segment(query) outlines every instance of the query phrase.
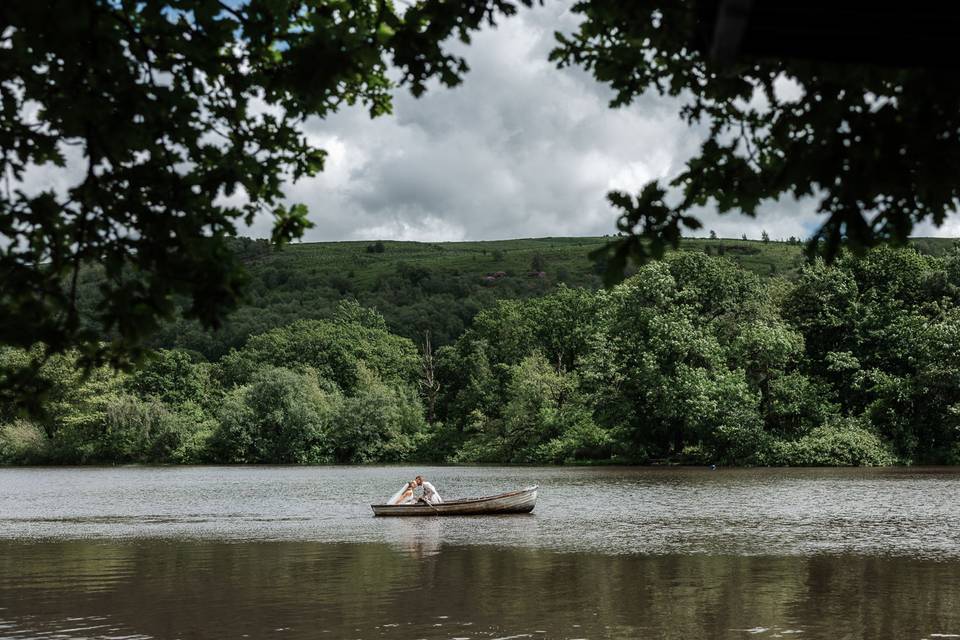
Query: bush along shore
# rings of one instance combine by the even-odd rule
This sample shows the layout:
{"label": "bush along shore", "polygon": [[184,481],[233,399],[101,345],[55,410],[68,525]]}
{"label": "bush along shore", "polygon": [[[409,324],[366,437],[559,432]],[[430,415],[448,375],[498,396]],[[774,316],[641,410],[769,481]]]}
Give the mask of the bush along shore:
{"label": "bush along shore", "polygon": [[[0,461],[7,464],[148,463],[390,463],[408,461],[462,463],[644,463],[660,460],[697,464],[750,465],[863,465],[960,463],[960,252],[932,258],[911,249],[879,248],[861,257],[842,257],[834,266],[815,261],[789,279],[742,270],[727,257],[681,251],[645,266],[620,285],[603,291],[558,285],[538,296],[493,301],[454,339],[436,348],[425,333],[416,340],[392,332],[381,313],[345,297],[326,318],[297,320],[259,333],[211,362],[195,350],[163,349],[132,374],[100,369],[82,375],[71,353],[49,356],[40,373],[49,386],[41,415],[22,416],[13,405],[0,405]],[[34,354],[4,347],[0,361],[8,366],[27,362]]]}

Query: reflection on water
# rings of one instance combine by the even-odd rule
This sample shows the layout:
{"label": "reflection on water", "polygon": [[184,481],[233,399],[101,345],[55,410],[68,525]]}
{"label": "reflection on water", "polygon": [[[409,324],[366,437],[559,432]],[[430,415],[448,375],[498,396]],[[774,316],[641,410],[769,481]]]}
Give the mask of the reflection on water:
{"label": "reflection on water", "polygon": [[390,546],[412,557],[419,559],[439,554],[441,548],[442,522],[441,518],[410,519],[406,518],[391,518],[384,521],[384,535],[391,541]]}
{"label": "reflection on water", "polygon": [[[461,638],[941,638],[960,633],[960,472],[953,469],[811,470],[708,470],[678,469],[193,467],[169,468],[0,469],[0,637],[7,638]],[[448,497],[491,494],[532,484],[541,485],[541,497],[532,515],[467,518],[372,518],[370,507],[419,470]]]}
{"label": "reflection on water", "polygon": [[71,542],[0,542],[0,633],[3,637],[114,638],[535,638],[775,638],[802,634],[802,638],[918,638],[960,632],[960,573],[956,564],[907,559],[842,556],[617,556],[475,546],[436,546],[426,526],[422,535],[397,548],[381,544],[331,544],[307,542],[235,543],[205,541]]}
{"label": "reflection on water", "polygon": [[[606,469],[449,467],[420,469],[397,467],[143,467],[137,468],[0,469],[0,539],[190,539],[250,541],[270,540],[391,543],[413,540],[429,554],[439,545],[497,544],[513,547],[628,554],[794,555],[829,554],[895,555],[929,559],[960,559],[960,469],[780,469],[730,470],[610,468]],[[381,501],[416,472],[423,472],[448,497],[487,495],[533,484],[542,486],[537,506],[531,516],[403,520],[372,518],[368,503]]]}

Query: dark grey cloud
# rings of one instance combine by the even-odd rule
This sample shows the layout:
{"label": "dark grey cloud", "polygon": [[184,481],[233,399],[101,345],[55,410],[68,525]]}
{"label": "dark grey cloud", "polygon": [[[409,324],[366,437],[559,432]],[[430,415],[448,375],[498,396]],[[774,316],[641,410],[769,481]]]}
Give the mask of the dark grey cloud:
{"label": "dark grey cloud", "polygon": [[[472,66],[462,85],[451,90],[434,86],[420,100],[398,89],[393,115],[371,120],[362,108],[348,109],[326,120],[310,120],[304,132],[329,154],[326,170],[317,177],[288,186],[290,201],[307,203],[315,228],[307,232],[305,240],[378,239],[441,240],[494,239],[556,235],[600,235],[613,232],[617,213],[606,204],[605,195],[610,189],[635,190],[650,179],[675,176],[699,145],[701,134],[678,119],[679,101],[654,95],[644,96],[626,108],[610,109],[611,91],[579,68],[558,70],[547,58],[557,30],[573,32],[578,20],[565,1],[525,11],[477,34],[470,46],[455,45]],[[764,206],[756,219],[732,213],[720,216],[710,206],[698,212],[705,227],[696,235],[706,235],[711,229],[725,237],[758,237],[764,229],[774,238],[805,237],[818,225],[814,201],[785,200]],[[31,172],[26,182],[38,189],[55,185],[63,190],[83,174],[78,161],[65,169],[45,168]],[[917,235],[960,235],[960,219],[938,229],[922,224]],[[266,215],[241,232],[260,237],[269,236],[271,220]]]}

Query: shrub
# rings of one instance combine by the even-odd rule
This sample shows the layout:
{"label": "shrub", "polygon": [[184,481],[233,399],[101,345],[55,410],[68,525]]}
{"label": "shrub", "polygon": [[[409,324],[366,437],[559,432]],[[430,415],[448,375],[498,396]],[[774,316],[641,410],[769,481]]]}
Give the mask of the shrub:
{"label": "shrub", "polygon": [[168,411],[155,436],[152,440],[149,452],[150,459],[157,462],[168,461],[176,463],[193,464],[210,461],[209,445],[218,423],[198,404],[189,402]]}
{"label": "shrub", "polygon": [[480,411],[475,409],[467,416],[465,430],[468,437],[448,458],[448,462],[455,464],[486,462],[504,462],[506,445],[501,433],[502,429],[501,421],[496,419],[490,419]]}
{"label": "shrub", "polygon": [[756,255],[761,253],[763,251],[759,247],[747,245],[733,245],[726,247],[726,251],[732,254],[739,255]]}
{"label": "shrub", "polygon": [[0,425],[0,463],[7,464],[36,464],[46,462],[50,455],[49,441],[43,429],[34,423],[22,420],[17,420],[9,424]]}
{"label": "shrub", "polygon": [[407,460],[425,441],[426,422],[423,407],[418,396],[410,389],[403,386],[392,386],[384,383],[372,371],[361,368],[361,381],[354,395],[343,399],[327,439],[327,444],[335,462],[343,463],[396,462]]}
{"label": "shrub", "polygon": [[208,420],[202,423],[180,422],[182,428],[177,431],[177,436],[174,441],[175,445],[170,451],[167,460],[174,463],[183,464],[197,464],[211,460],[209,449],[217,424],[214,420]]}
{"label": "shrub", "polygon": [[164,404],[155,398],[142,399],[128,394],[118,394],[104,398],[101,417],[87,420],[76,428],[66,430],[56,443],[60,459],[66,461],[123,463],[144,463],[167,462],[197,463],[206,460],[206,446],[213,429],[212,421],[196,403],[189,402],[176,408]]}
{"label": "shrub", "polygon": [[575,462],[579,460],[601,460],[610,458],[613,445],[613,440],[608,432],[597,425],[586,410],[576,415],[570,423],[563,426],[561,435],[537,447],[533,455],[533,461],[537,462],[558,464]]}
{"label": "shrub", "polygon": [[952,465],[960,465],[960,442],[956,442],[958,443],[954,443],[947,458],[946,463]]}
{"label": "shrub", "polygon": [[133,396],[121,395],[107,405],[103,423],[97,438],[94,455],[96,459],[124,463],[150,461],[150,451],[154,439],[163,439],[161,433],[167,430],[166,420],[169,414],[160,402],[145,401]]}
{"label": "shrub", "polygon": [[808,434],[794,441],[777,441],[771,446],[769,462],[777,465],[800,466],[885,466],[898,462],[888,447],[877,435],[862,426],[856,420],[849,419],[816,428]]}
{"label": "shrub", "polygon": [[256,373],[249,385],[236,388],[226,396],[219,413],[219,423],[210,443],[212,455],[219,461],[233,463],[320,463],[330,461],[329,450],[324,441],[340,402],[339,393],[322,387],[312,372],[297,373],[281,368],[267,368]]}

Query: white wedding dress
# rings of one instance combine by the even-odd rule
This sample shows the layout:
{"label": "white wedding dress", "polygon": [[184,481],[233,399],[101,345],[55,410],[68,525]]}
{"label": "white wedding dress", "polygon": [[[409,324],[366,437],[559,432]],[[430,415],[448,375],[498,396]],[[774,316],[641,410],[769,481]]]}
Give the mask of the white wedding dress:
{"label": "white wedding dress", "polygon": [[387,501],[387,505],[408,504],[415,502],[416,498],[411,495],[404,499],[403,496],[408,487],[407,482]]}

